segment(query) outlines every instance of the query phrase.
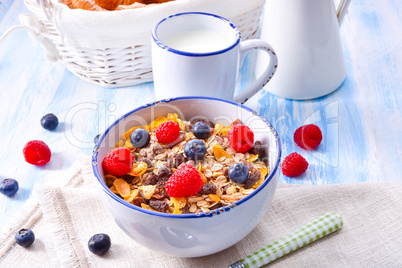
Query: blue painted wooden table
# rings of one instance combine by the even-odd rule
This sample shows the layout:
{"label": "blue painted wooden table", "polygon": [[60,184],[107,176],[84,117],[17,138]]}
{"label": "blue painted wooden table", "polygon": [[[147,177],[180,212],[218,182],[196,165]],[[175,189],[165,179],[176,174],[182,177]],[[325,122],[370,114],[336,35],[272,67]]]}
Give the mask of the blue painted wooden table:
{"label": "blue painted wooden table", "polygon": [[[341,29],[341,34],[347,67],[346,79],[339,89],[325,97],[307,101],[296,101],[280,99],[264,91],[251,99],[245,105],[257,111],[270,121],[279,133],[283,147],[283,157],[295,151],[303,155],[310,164],[308,171],[298,178],[290,178],[280,175],[280,182],[298,184],[324,184],[375,181],[402,181],[402,158],[401,154],[402,136],[401,108],[402,98],[402,2],[398,0],[353,0]],[[30,196],[35,183],[52,183],[65,174],[79,154],[91,155],[94,137],[120,116],[140,105],[154,101],[154,91],[152,82],[126,88],[108,89],[92,85],[81,80],[64,68],[60,62],[50,62],[45,58],[39,45],[29,37],[25,30],[19,30],[9,35],[0,45],[0,139],[1,143],[0,178],[16,178],[21,186],[19,192],[11,198],[0,195],[0,228],[20,209]],[[307,123],[316,123],[323,131],[323,142],[316,151],[310,152],[298,148],[293,141],[293,133],[300,126]],[[50,147],[53,154],[51,162],[43,167],[35,167],[24,162],[22,150],[26,142],[34,139],[44,140]],[[22,1],[0,0],[0,34],[12,26],[19,24],[18,15],[28,12]],[[248,57],[240,73],[238,84],[240,88],[246,87],[254,78],[255,54]],[[55,131],[47,131],[40,126],[40,117],[51,112],[58,116],[60,124]]]}

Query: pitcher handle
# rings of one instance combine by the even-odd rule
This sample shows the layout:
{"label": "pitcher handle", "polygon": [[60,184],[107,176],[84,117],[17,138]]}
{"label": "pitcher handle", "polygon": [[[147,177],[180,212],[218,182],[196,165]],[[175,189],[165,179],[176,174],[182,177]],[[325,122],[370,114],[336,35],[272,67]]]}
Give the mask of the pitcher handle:
{"label": "pitcher handle", "polygon": [[339,26],[340,27],[343,21],[343,19],[345,15],[349,5],[351,1],[352,0],[341,0],[338,6],[337,11],[337,15]]}
{"label": "pitcher handle", "polygon": [[270,57],[269,65],[261,76],[248,87],[238,94],[233,97],[233,101],[237,102],[241,104],[245,103],[245,102],[259,91],[267,84],[275,73],[278,65],[278,60],[275,52],[271,45],[266,42],[262,40],[256,39],[248,40],[240,42],[240,62],[242,62],[246,53],[256,49],[261,50],[267,53]]}

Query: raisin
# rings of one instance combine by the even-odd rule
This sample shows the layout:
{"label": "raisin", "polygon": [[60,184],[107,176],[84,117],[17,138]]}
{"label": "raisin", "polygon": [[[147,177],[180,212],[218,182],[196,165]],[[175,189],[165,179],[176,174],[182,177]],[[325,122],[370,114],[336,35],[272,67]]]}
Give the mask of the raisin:
{"label": "raisin", "polygon": [[162,200],[157,200],[151,199],[149,202],[150,207],[160,212],[167,212],[169,207],[169,206],[166,201]]}
{"label": "raisin", "polygon": [[168,198],[168,196],[164,188],[158,188],[154,190],[156,191],[155,192],[153,196],[151,196],[155,199],[162,200],[160,199]]}
{"label": "raisin", "polygon": [[144,180],[143,184],[146,185],[156,185],[158,181],[158,176],[152,173],[145,173],[143,176],[143,182]]}
{"label": "raisin", "polygon": [[167,163],[167,167],[170,168],[178,168],[184,161],[185,160],[183,155],[181,154],[173,154],[169,156]]}
{"label": "raisin", "polygon": [[225,194],[226,194],[226,190],[232,185],[228,184],[222,187],[222,193]]}
{"label": "raisin", "polygon": [[153,166],[152,161],[148,158],[142,158],[138,161],[146,163],[148,168],[152,167]]}
{"label": "raisin", "polygon": [[255,141],[253,148],[249,151],[253,154],[257,154],[258,155],[260,160],[266,163],[267,163],[267,157],[266,153],[264,149],[264,147],[261,142],[257,140],[258,141]]}
{"label": "raisin", "polygon": [[169,168],[165,166],[163,166],[158,169],[158,180],[164,179],[170,177],[170,176],[172,172],[173,171]]}
{"label": "raisin", "polygon": [[211,210],[213,210],[219,208],[223,206],[221,203],[218,203],[209,208]]}
{"label": "raisin", "polygon": [[146,203],[144,199],[141,197],[137,197],[133,199],[132,203],[136,206],[141,207],[142,202],[143,203]]}
{"label": "raisin", "polygon": [[249,175],[249,177],[246,182],[244,187],[247,189],[252,188],[256,182],[260,179],[261,174],[260,170],[256,169]]}
{"label": "raisin", "polygon": [[159,189],[164,189],[165,187],[166,181],[167,183],[168,178],[161,178],[163,179],[158,179],[158,181],[156,185],[156,188]]}
{"label": "raisin", "polygon": [[185,214],[189,214],[190,213],[189,208],[189,206],[187,205],[179,210],[182,212],[180,213]]}
{"label": "raisin", "polygon": [[202,188],[199,192],[199,194],[203,195],[206,194],[215,194],[217,189],[215,185],[211,183],[205,183]]}
{"label": "raisin", "polygon": [[154,154],[160,154],[164,152],[164,150],[160,144],[158,143],[152,143],[150,147]]}
{"label": "raisin", "polygon": [[254,170],[254,168],[253,164],[245,160],[242,161],[242,162],[247,168],[250,172]]}

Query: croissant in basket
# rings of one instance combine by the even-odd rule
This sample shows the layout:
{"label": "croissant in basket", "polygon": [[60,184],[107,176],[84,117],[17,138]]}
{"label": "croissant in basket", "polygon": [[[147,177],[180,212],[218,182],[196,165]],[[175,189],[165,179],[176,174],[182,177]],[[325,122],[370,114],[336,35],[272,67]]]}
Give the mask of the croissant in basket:
{"label": "croissant in basket", "polygon": [[93,11],[118,10],[130,9],[146,7],[146,6],[151,5],[158,4],[166,2],[173,1],[174,0],[62,0],[63,4],[67,5],[69,8],[76,9],[80,9]]}

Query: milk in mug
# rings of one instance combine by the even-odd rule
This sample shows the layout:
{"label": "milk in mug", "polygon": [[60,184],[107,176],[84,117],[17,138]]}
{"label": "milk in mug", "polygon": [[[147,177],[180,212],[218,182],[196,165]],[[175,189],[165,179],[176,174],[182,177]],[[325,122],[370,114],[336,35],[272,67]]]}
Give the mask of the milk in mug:
{"label": "milk in mug", "polygon": [[205,53],[217,51],[222,50],[234,44],[235,39],[219,32],[208,30],[189,30],[187,31],[180,32],[169,37],[164,42],[167,46],[173,49],[185,52],[196,53]]}

